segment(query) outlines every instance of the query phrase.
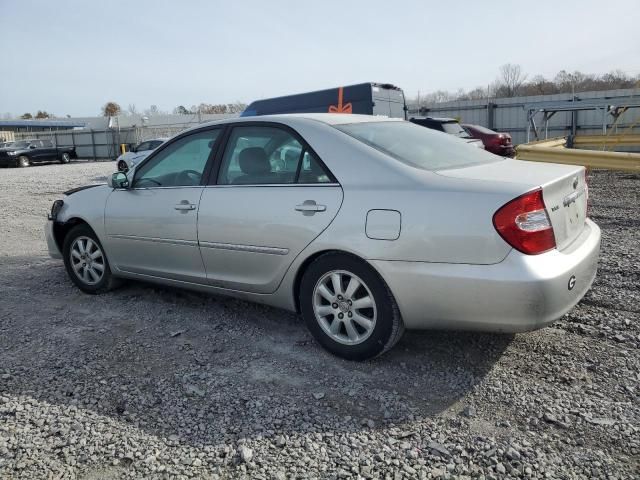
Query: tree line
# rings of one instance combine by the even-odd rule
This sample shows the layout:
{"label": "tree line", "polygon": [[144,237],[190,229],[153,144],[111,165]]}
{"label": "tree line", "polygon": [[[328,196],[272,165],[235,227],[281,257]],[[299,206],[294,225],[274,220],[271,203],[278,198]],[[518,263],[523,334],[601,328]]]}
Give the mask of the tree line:
{"label": "tree line", "polygon": [[616,70],[603,74],[589,74],[578,71],[568,72],[563,69],[552,78],[547,78],[542,75],[536,75],[530,78],[523,70],[521,66],[516,64],[506,64],[500,67],[498,77],[486,87],[479,87],[469,90],[460,89],[455,92],[440,90],[421,95],[409,102],[414,104],[429,105],[450,101],[465,100],[473,100],[522,96],[547,95],[565,93],[575,94],[587,91],[598,91],[640,87],[640,75],[632,76],[621,70]]}
{"label": "tree line", "polygon": [[[231,114],[240,113],[246,108],[246,104],[239,102],[224,104],[215,104],[201,103],[198,105],[192,105],[189,109],[182,104],[174,108],[171,113],[175,114],[184,115],[211,114]],[[152,105],[148,108],[141,111],[138,110],[135,104],[129,104],[126,110],[123,110],[117,102],[111,101],[105,104],[101,110],[101,114],[106,117],[121,115],[138,115],[142,114],[146,116],[166,115],[170,112],[162,110],[156,105]]]}

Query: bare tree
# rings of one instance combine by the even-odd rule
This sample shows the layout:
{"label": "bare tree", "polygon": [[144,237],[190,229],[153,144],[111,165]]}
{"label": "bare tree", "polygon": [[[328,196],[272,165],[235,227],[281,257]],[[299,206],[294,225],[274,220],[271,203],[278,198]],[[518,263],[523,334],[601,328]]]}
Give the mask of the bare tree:
{"label": "bare tree", "polygon": [[150,105],[150,107],[144,110],[144,114],[147,116],[153,116],[164,115],[168,113],[160,110],[158,106],[154,104],[155,105]]}
{"label": "bare tree", "polygon": [[129,115],[138,115],[139,113],[135,104],[129,104],[127,108],[127,111]]}
{"label": "bare tree", "polygon": [[108,101],[102,108],[102,115],[106,117],[110,117],[118,115],[121,111],[121,109],[120,105],[115,102],[111,101]]}
{"label": "bare tree", "polygon": [[31,113],[27,112],[20,116],[21,119],[32,119],[33,117]]}
{"label": "bare tree", "polygon": [[51,118],[54,116],[45,111],[38,110],[35,117],[37,119],[46,119]]}
{"label": "bare tree", "polygon": [[516,96],[520,88],[526,79],[526,75],[523,73],[520,65],[512,64],[508,63],[500,67],[500,73],[499,80],[504,90],[505,96],[510,97]]}

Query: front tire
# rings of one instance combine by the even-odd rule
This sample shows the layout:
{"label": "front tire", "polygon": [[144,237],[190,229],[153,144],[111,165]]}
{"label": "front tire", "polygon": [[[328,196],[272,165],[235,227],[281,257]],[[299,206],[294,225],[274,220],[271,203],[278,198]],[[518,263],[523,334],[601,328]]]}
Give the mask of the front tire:
{"label": "front tire", "polygon": [[116,287],[120,282],[112,275],[106,254],[96,235],[88,225],[83,224],[73,227],[64,239],[63,252],[63,257],[66,270],[69,276],[79,289],[88,294],[97,294],[106,292]]}
{"label": "front tire", "polygon": [[62,164],[68,164],[70,161],[70,155],[67,153],[63,153],[60,160]]}
{"label": "front tire", "polygon": [[319,257],[306,270],[301,281],[299,301],[303,318],[313,336],[326,349],[335,355],[350,360],[365,360],[383,354],[394,346],[404,333],[404,325],[395,301],[387,285],[374,269],[363,261],[353,256],[337,253],[329,253]]}
{"label": "front tire", "polygon": [[30,161],[28,157],[26,156],[20,156],[17,161],[17,166],[21,168],[24,168],[30,166]]}

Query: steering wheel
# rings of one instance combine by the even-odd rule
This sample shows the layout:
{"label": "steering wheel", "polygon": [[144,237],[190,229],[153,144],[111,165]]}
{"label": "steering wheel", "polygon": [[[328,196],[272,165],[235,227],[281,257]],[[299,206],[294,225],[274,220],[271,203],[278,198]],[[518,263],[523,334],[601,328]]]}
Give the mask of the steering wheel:
{"label": "steering wheel", "polygon": [[193,170],[184,170],[177,175],[176,182],[177,184],[181,184],[185,183],[189,185],[197,185],[201,182],[202,175],[200,172]]}

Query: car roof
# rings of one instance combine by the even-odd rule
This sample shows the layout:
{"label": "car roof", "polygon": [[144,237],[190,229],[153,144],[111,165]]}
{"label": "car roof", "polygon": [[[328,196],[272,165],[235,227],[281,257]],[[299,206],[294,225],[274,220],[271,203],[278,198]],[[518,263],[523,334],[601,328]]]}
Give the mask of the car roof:
{"label": "car roof", "polygon": [[233,118],[204,123],[197,126],[200,127],[210,125],[233,123],[247,123],[259,121],[285,122],[295,119],[300,119],[311,120],[331,125],[335,125],[355,123],[396,121],[404,121],[403,119],[369,115],[355,114],[319,113],[297,113],[295,114],[280,114]]}

